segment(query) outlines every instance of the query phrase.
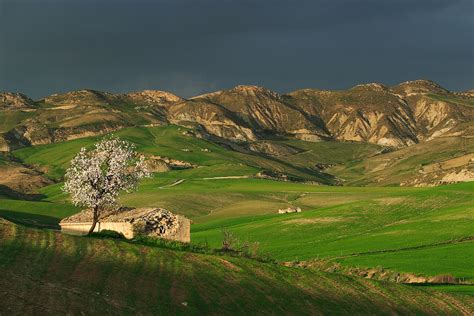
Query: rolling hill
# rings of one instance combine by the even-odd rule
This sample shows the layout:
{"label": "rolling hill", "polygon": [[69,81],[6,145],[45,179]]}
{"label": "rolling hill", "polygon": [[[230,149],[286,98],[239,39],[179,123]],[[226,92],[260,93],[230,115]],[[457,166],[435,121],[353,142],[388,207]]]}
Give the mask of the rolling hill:
{"label": "rolling hill", "polygon": [[66,236],[53,231],[29,229],[0,220],[0,237],[2,244],[0,251],[0,287],[0,312],[10,314],[49,313],[137,313],[141,314],[198,313],[217,313],[221,314],[258,312],[264,314],[284,313],[288,312],[310,314],[328,313],[427,314],[468,314],[474,310],[474,300],[467,296],[457,296],[395,284],[277,265],[248,259],[204,254],[145,246],[122,241]]}
{"label": "rolling hill", "polygon": [[[185,99],[164,91],[150,90],[121,94],[84,90],[52,95],[35,101],[20,93],[0,93],[0,217],[14,223],[0,222],[0,269],[2,273],[0,299],[0,313],[62,312],[191,313],[202,311],[221,313],[244,312],[259,307],[262,313],[290,310],[309,313],[470,314],[474,292],[473,250],[474,111],[473,94],[451,92],[430,81],[416,80],[389,87],[379,84],[365,84],[339,91],[304,89],[282,94],[258,86],[242,86]],[[190,218],[192,243],[186,251],[117,240],[63,236],[56,231],[60,220],[79,211],[61,190],[64,173],[74,155],[83,147],[90,147],[105,135],[111,133],[135,143],[138,151],[147,157],[154,176],[143,181],[137,191],[120,197],[122,205],[137,207],[163,207]],[[244,242],[258,243],[260,250],[278,264],[223,255],[210,250],[206,253],[188,252],[205,244],[215,250],[221,246],[223,229]],[[301,207],[302,213],[278,215],[278,208]],[[244,297],[248,305],[239,305],[236,296]],[[405,287],[399,283],[418,283],[424,283]]]}
{"label": "rolling hill", "polygon": [[[240,238],[260,243],[261,249],[280,261],[308,261],[317,258],[340,264],[344,267],[384,268],[399,272],[431,277],[446,275],[465,280],[472,280],[474,276],[465,269],[466,264],[472,264],[472,215],[472,183],[460,184],[430,188],[329,186],[314,185],[310,182],[283,181],[258,176],[262,167],[282,168],[288,174],[305,173],[280,161],[229,150],[205,140],[188,136],[183,128],[175,126],[124,129],[117,134],[122,137],[134,141],[140,151],[152,157],[166,156],[192,163],[196,167],[183,169],[168,169],[143,182],[137,192],[122,196],[121,204],[138,207],[164,207],[193,219],[192,240],[196,243],[207,242],[213,247],[219,247],[224,227]],[[59,182],[39,189],[40,201],[25,201],[8,197],[0,198],[0,215],[14,222],[31,226],[57,228],[59,220],[78,211],[70,205],[67,196],[62,193]],[[51,177],[61,177],[70,158],[83,146],[90,146],[98,138],[84,138],[71,141],[25,148],[14,152],[17,157],[29,164],[36,163]],[[315,143],[292,140],[288,142],[294,147],[305,145],[314,150],[302,157],[303,161],[311,160],[325,162],[331,161],[333,153],[338,152],[341,165],[379,150],[363,143],[351,143],[352,148],[341,142],[321,142]],[[289,206],[300,206],[304,211],[299,214],[279,215],[276,210]],[[453,290],[462,292],[470,287],[462,286]],[[291,160],[289,165],[296,166],[300,160]]]}
{"label": "rolling hill", "polygon": [[[472,152],[474,101],[469,94],[451,92],[430,81],[416,80],[389,87],[379,84],[362,84],[345,91],[326,91],[315,89],[304,89],[282,95],[267,89],[255,86],[242,86],[185,99],[167,92],[149,90],[124,94],[114,94],[92,90],[83,90],[53,95],[34,101],[19,93],[2,93],[0,100],[0,150],[6,152],[2,159],[9,162],[11,179],[22,179],[24,174],[34,175],[37,185],[23,185],[19,193],[28,193],[52,180],[40,175],[44,172],[33,159],[23,159],[21,154],[7,154],[18,149],[101,135],[133,127],[165,126],[176,124],[188,130],[188,136],[209,141],[227,150],[245,154],[244,164],[253,166],[257,155],[269,162],[258,166],[260,170],[279,177],[302,179],[328,184],[371,185],[429,185],[462,181],[473,178],[472,161],[469,157]],[[352,143],[376,144],[380,152],[368,151],[356,158],[341,161],[339,151],[334,152],[331,159],[314,159],[314,151],[339,141],[338,149],[355,147]],[[0,184],[18,192],[19,186],[11,186],[7,180]],[[444,151],[432,152],[439,144]],[[456,163],[445,163],[450,159],[457,159]],[[432,167],[439,164],[447,168]]]}

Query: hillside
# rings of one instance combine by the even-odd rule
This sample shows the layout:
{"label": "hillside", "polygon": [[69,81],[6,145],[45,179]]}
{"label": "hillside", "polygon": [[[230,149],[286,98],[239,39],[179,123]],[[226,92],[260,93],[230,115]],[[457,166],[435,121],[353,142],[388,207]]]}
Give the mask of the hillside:
{"label": "hillside", "polygon": [[[474,137],[456,136],[455,131],[447,135],[426,141],[416,145],[383,154],[374,156],[347,164],[334,166],[326,171],[337,176],[346,185],[356,186],[365,185],[372,185],[430,186],[467,181],[472,181],[474,177]],[[460,129],[465,127],[465,132],[469,127],[460,125]]]}
{"label": "hillside", "polygon": [[[293,180],[318,182],[323,184],[364,185],[398,185],[419,186],[466,181],[474,178],[471,155],[474,130],[474,99],[468,93],[453,93],[433,82],[425,80],[416,80],[389,87],[375,83],[358,85],[348,90],[332,91],[305,89],[282,95],[267,89],[255,86],[242,86],[185,99],[164,91],[150,90],[125,94],[115,94],[91,90],[82,90],[52,95],[36,101],[18,93],[1,93],[0,98],[0,150],[6,153],[2,159],[9,162],[0,166],[0,175],[9,174],[0,181],[7,191],[11,189],[18,193],[37,193],[36,189],[58,178],[58,173],[51,178],[50,167],[19,154],[22,148],[30,154],[35,146],[88,138],[131,128],[180,125],[188,138],[202,139],[240,156],[240,163],[257,168],[266,175]],[[355,142],[377,150],[368,150],[359,155],[341,159],[340,153],[353,150]],[[320,159],[322,154],[314,151],[334,148],[329,158]],[[14,184],[31,175],[33,184]],[[444,151],[432,152],[439,143]]]}
{"label": "hillside", "polygon": [[[283,95],[258,86],[240,86],[191,98],[184,99],[167,92],[149,90],[120,95],[92,90],[83,90],[51,95],[35,102],[21,94],[2,93],[0,99],[1,116],[8,116],[8,126],[2,125],[2,150],[6,151],[24,146],[49,143],[104,133],[130,126],[172,123],[188,126],[192,124],[200,126],[204,136],[209,135],[236,142],[247,142],[284,136],[310,141],[316,141],[332,139],[343,141],[363,141],[396,148],[408,146],[427,140],[438,138],[464,124],[472,124],[474,116],[474,99],[468,94],[453,93],[430,81],[419,80],[402,83],[391,88],[375,83],[358,85],[346,91],[326,91],[315,89],[303,89]],[[471,134],[458,129],[458,134],[467,135]],[[25,115],[33,110],[34,115]]]}
{"label": "hillside", "polygon": [[334,138],[347,141],[365,141],[398,148],[408,146],[441,136],[464,122],[473,122],[474,109],[466,104],[469,98],[462,99],[457,97],[452,93],[429,81],[419,80],[404,83],[394,87],[386,87],[380,84],[369,84],[359,85],[345,91],[325,91],[310,89],[300,90],[289,94],[291,102],[305,111],[313,111],[319,115]]}
{"label": "hillside", "polygon": [[[469,267],[474,265],[472,215],[474,210],[472,200],[473,182],[428,188],[392,187],[356,187],[320,186],[311,184],[279,181],[251,177],[256,168],[239,164],[238,156],[229,156],[235,152],[218,152],[219,147],[209,147],[212,152],[200,152],[198,143],[194,143],[193,152],[181,152],[179,142],[175,151],[167,142],[167,149],[170,156],[185,158],[197,152],[204,155],[195,155],[192,161],[201,167],[162,172],[143,182],[138,191],[121,196],[121,203],[126,206],[145,207],[155,206],[167,208],[192,220],[191,237],[193,244],[208,243],[213,247],[220,247],[223,227],[241,239],[259,243],[261,250],[277,260],[294,262],[320,259],[339,264],[344,268],[359,267],[366,269],[386,269],[398,273],[409,274],[430,278],[449,276],[473,283],[474,279],[473,271]],[[53,184],[40,189],[41,201],[26,201],[8,198],[0,199],[0,216],[20,224],[39,227],[58,228],[59,220],[79,210],[71,206],[68,198],[60,189],[61,184]],[[61,160],[53,160],[59,151],[66,152],[65,143],[37,147],[38,152],[27,154],[31,159],[61,164]],[[440,289],[474,294],[474,286],[446,287]],[[290,206],[302,208],[302,213],[281,215],[276,211]],[[152,128],[161,133],[170,132],[166,129]],[[148,143],[142,143],[139,148],[144,148]]]}
{"label": "hillside", "polygon": [[[260,303],[262,313],[286,310],[290,306],[295,312],[370,313],[470,313],[474,293],[472,207],[474,168],[474,100],[470,94],[451,92],[430,81],[420,80],[389,87],[378,84],[363,84],[341,92],[304,89],[282,95],[258,86],[242,86],[185,99],[163,91],[151,90],[120,94],[83,90],[53,95],[34,101],[21,94],[3,93],[0,102],[0,216],[16,224],[2,224],[0,255],[1,286],[13,291],[0,291],[0,298],[18,313],[30,312],[28,305],[45,312],[88,312],[109,310],[133,313],[214,311],[218,313],[245,312],[248,305],[254,310]],[[137,191],[119,197],[123,205],[134,207],[164,207],[191,219],[191,248],[206,244],[213,248],[220,248],[223,228],[244,242],[258,243],[261,251],[279,263],[273,264],[233,257],[184,252],[117,241],[63,236],[53,231],[61,219],[79,211],[61,190],[64,173],[74,155],[83,147],[90,147],[105,135],[112,134],[135,143],[138,151],[146,156],[154,176],[143,181]],[[278,215],[278,208],[301,207],[302,213]],[[249,305],[238,304],[235,293],[244,298]],[[29,303],[15,305],[15,297]],[[399,283],[418,283],[423,285],[403,286]],[[120,285],[133,284],[128,292]],[[464,296],[451,296],[441,293],[456,293]]]}
{"label": "hillside", "polygon": [[0,287],[0,312],[9,314],[50,313],[161,313],[217,313],[222,314],[256,312],[267,314],[278,312],[286,312],[310,314],[326,313],[387,314],[468,314],[474,310],[474,300],[466,296],[456,296],[400,285],[295,268],[288,268],[273,264],[238,258],[176,251],[131,244],[121,241],[65,236],[53,231],[29,229],[0,220],[0,237],[2,244],[0,251]]}
{"label": "hillside", "polygon": [[[164,125],[155,127],[139,127],[122,129],[115,134],[134,142],[152,163],[156,172],[160,172],[157,178],[166,178],[185,179],[191,177],[245,176],[278,180],[351,186],[360,185],[381,186],[385,185],[426,186],[468,181],[472,178],[473,166],[474,138],[447,136],[438,138],[398,150],[385,152],[382,147],[368,143],[358,142],[351,143],[334,141],[310,142],[289,138],[281,138],[277,140],[256,141],[249,144],[235,144],[231,147],[199,137],[199,129],[189,129],[171,125]],[[42,198],[39,194],[42,187],[60,181],[70,160],[84,146],[90,146],[100,138],[95,136],[57,143],[27,147],[0,156],[0,195],[16,198],[31,199]],[[179,170],[179,163],[193,168],[187,170]]]}

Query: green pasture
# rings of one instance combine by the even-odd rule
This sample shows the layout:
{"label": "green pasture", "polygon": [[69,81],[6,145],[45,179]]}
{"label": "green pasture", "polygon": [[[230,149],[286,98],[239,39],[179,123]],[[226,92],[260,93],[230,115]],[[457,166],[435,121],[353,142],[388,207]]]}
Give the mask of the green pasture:
{"label": "green pasture", "polygon": [[[207,242],[213,249],[221,246],[223,229],[229,230],[243,241],[259,242],[261,251],[280,261],[308,260],[318,258],[335,261],[347,266],[381,267],[401,272],[409,272],[430,276],[445,274],[474,281],[474,241],[464,241],[474,235],[474,183],[468,183],[428,188],[384,186],[374,187],[341,187],[257,179],[252,177],[261,170],[277,170],[308,181],[319,179],[331,182],[326,176],[312,169],[316,163],[330,163],[333,154],[341,165],[332,168],[348,179],[355,179],[354,173],[366,174],[368,169],[383,163],[383,156],[374,156],[380,148],[372,145],[329,142],[311,143],[285,139],[273,141],[301,149],[298,154],[285,157],[273,157],[229,150],[225,147],[205,140],[183,135],[185,128],[174,126],[136,127],[120,131],[115,134],[134,142],[140,152],[183,160],[196,164],[196,168],[158,173],[143,181],[137,192],[121,195],[122,205],[137,207],[164,207],[192,219],[191,238],[193,243],[200,244]],[[44,198],[40,201],[27,201],[0,199],[0,215],[14,222],[35,226],[56,228],[59,220],[79,210],[69,203],[59,183],[39,189]],[[90,137],[60,143],[24,148],[12,153],[25,163],[46,168],[50,177],[60,180],[71,158],[83,147],[92,146],[100,137]],[[395,159],[395,154],[388,154],[402,173],[411,170],[436,153],[427,147],[426,151],[404,159]],[[277,214],[278,208],[299,207],[304,211],[297,214]],[[450,148],[453,140],[447,139],[437,143],[438,148]],[[381,169],[373,172],[381,176],[391,176]],[[455,154],[448,151],[443,154],[448,158]]]}
{"label": "green pasture", "polygon": [[82,314],[108,313],[117,314],[247,314],[251,313],[268,314],[280,313],[313,314],[327,313],[334,314],[455,314],[473,309],[474,301],[468,296],[450,295],[420,287],[416,287],[297,268],[289,268],[275,264],[237,257],[196,253],[148,246],[117,240],[68,236],[49,230],[38,230],[10,224],[0,220],[0,271],[3,275],[0,279],[0,312],[7,314],[60,314],[64,312]]}

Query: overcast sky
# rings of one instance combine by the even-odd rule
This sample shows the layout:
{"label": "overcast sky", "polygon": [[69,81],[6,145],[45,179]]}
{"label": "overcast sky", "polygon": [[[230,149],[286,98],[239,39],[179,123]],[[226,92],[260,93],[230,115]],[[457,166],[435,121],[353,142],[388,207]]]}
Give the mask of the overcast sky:
{"label": "overcast sky", "polygon": [[242,84],[260,85],[283,93],[302,88],[344,89],[359,83],[376,82],[391,84],[420,78],[433,80],[452,90],[474,89],[474,0],[287,0],[93,0],[0,0],[0,91],[19,91],[36,98],[55,93],[88,88],[113,92],[124,92],[148,89],[166,90],[185,97]]}

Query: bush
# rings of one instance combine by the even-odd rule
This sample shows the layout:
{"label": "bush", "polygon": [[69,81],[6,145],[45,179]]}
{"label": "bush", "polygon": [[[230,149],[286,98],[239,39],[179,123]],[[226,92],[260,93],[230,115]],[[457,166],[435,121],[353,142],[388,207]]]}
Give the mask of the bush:
{"label": "bush", "polygon": [[237,251],[238,244],[240,243],[239,239],[235,236],[234,235],[233,233],[226,229],[222,229],[223,238],[222,243],[221,250],[226,251]]}
{"label": "bush", "polygon": [[268,254],[262,254],[260,251],[260,245],[258,242],[242,241],[231,232],[227,230],[222,230],[223,236],[222,246],[221,249],[212,249],[207,242],[196,244],[186,243],[143,235],[138,235],[131,240],[126,239],[123,234],[110,230],[103,230],[99,232],[91,234],[91,237],[120,239],[124,239],[128,242],[141,245],[168,249],[172,250],[214,255],[226,255],[236,257],[242,257],[256,260],[261,262],[274,263],[278,263]]}
{"label": "bush", "polygon": [[263,262],[270,262],[277,263],[269,254],[264,254],[260,252],[260,242],[252,242],[247,240],[243,242],[231,232],[226,229],[222,230],[223,237],[221,251],[225,254],[253,259]]}

